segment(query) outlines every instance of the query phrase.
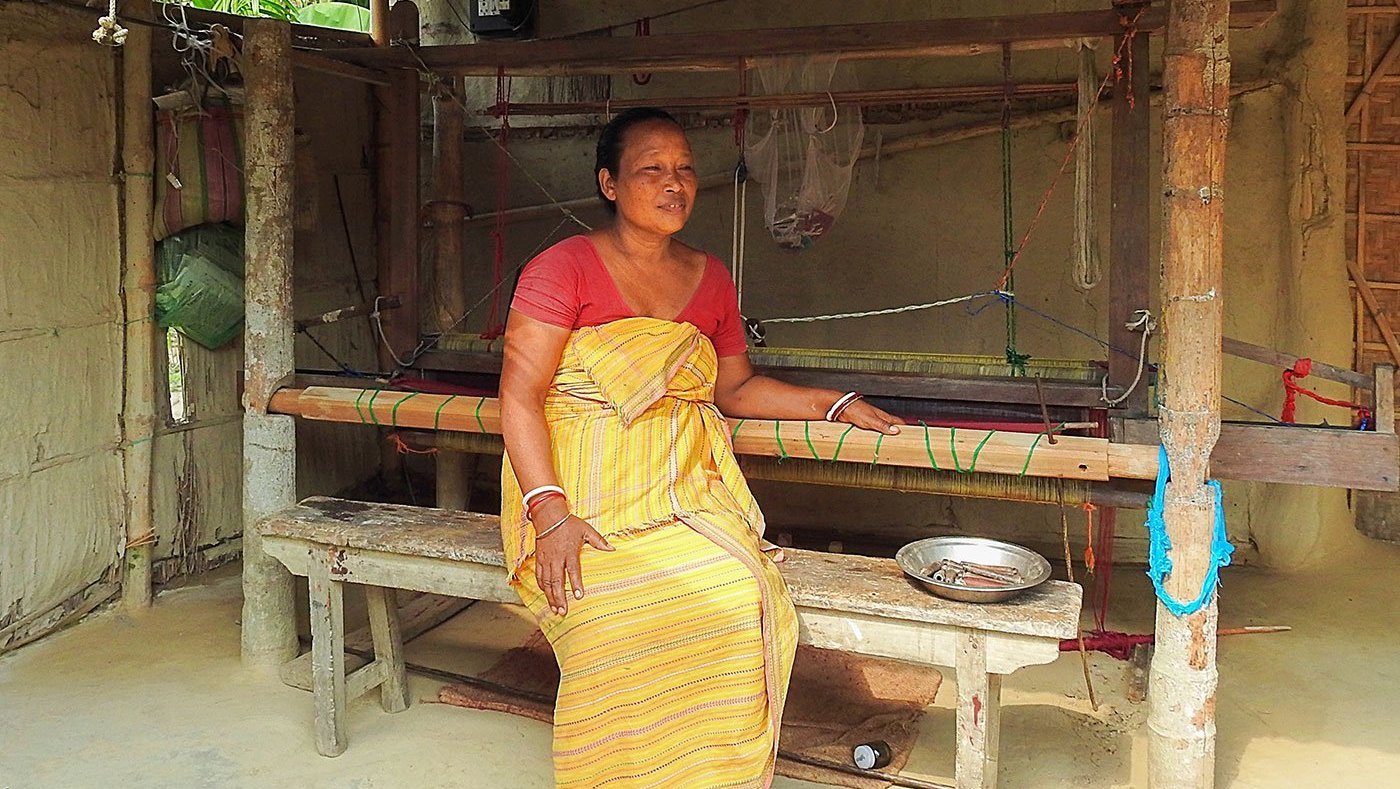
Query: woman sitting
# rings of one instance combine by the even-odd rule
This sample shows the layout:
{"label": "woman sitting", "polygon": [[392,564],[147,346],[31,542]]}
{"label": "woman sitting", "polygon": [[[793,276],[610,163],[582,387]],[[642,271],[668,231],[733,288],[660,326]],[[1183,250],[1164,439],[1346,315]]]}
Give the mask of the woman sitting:
{"label": "woman sitting", "polygon": [[771,783],[780,722],[797,636],[796,614],[776,565],[781,553],[763,540],[764,520],[733,456],[725,417],[844,421],[866,429],[896,434],[899,420],[848,393],[793,386],[755,374],[747,357],[735,289],[721,261],[674,239],[694,209],[698,183],[687,136],[670,114],[648,108],[626,111],[607,124],[597,145],[596,188],[614,219],[608,227],[559,242],[529,263],[521,274],[509,316],[500,391],[507,456],[503,471],[502,531],[511,582],[553,646],[562,673],[554,720],[554,771],[560,787],[760,787]]}

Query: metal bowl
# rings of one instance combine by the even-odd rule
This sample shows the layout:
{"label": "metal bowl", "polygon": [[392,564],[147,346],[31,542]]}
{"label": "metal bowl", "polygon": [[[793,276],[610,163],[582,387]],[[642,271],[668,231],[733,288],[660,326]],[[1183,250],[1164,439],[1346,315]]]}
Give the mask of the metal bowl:
{"label": "metal bowl", "polygon": [[[1000,602],[1011,598],[1046,581],[1051,575],[1050,564],[1046,559],[1033,551],[1017,545],[985,538],[948,536],[922,539],[901,547],[895,557],[903,572],[938,596],[954,600],[975,603]],[[1015,567],[1025,580],[1021,583],[1004,587],[990,588],[973,587],[937,580],[923,573],[925,569],[946,559],[990,565],[1001,565]]]}

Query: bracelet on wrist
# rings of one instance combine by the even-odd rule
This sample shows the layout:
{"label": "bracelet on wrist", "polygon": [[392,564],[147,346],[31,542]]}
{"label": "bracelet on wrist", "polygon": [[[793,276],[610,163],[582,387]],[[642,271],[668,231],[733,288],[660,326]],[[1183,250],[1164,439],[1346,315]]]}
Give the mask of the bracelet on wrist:
{"label": "bracelet on wrist", "polygon": [[826,421],[831,422],[837,421],[842,413],[853,403],[864,398],[861,394],[853,391],[845,394],[836,400],[828,410],[826,414]]}
{"label": "bracelet on wrist", "polygon": [[562,499],[567,503],[566,497],[561,493],[553,491],[548,491],[533,498],[526,507],[527,517],[533,519],[536,509],[549,500],[557,498]]}
{"label": "bracelet on wrist", "polygon": [[536,487],[525,493],[522,497],[522,504],[528,509],[533,500],[547,493],[556,493],[562,496],[565,495],[565,491],[557,485],[550,484]]}
{"label": "bracelet on wrist", "polygon": [[572,517],[572,513],[566,515],[549,527],[536,533],[535,538],[537,542],[546,537],[559,528]]}

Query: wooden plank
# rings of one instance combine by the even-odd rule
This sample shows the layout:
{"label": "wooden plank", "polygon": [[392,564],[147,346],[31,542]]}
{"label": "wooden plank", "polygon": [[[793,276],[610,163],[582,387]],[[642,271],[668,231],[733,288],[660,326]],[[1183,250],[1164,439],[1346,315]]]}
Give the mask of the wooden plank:
{"label": "wooden plank", "polygon": [[[314,496],[264,520],[261,529],[267,548],[295,573],[306,574],[312,564],[326,564],[326,556],[333,556],[334,575],[346,582],[403,588],[497,602],[518,602],[518,596],[507,585],[497,516],[388,504],[372,504]],[[978,605],[937,598],[910,583],[892,560],[786,549],[787,560],[781,566],[795,604],[804,608],[966,628],[982,628],[1004,633],[1059,639],[1075,634],[1082,593],[1080,586],[1052,580],[1006,603]],[[308,543],[326,547],[308,551]]]}
{"label": "wooden plank", "polygon": [[1107,439],[1060,435],[1053,446],[1040,434],[1000,432],[906,425],[898,435],[888,436],[865,430],[848,431],[848,425],[830,423],[759,420],[733,420],[730,425],[735,453],[771,457],[791,457],[829,461],[836,456],[839,444],[839,461],[935,469],[951,471],[976,469],[980,472],[1105,481],[1109,479]]}
{"label": "wooden plank", "polygon": [[1395,366],[1387,364],[1376,364],[1375,369],[1374,394],[1373,402],[1376,431],[1380,433],[1394,434],[1396,430],[1395,385],[1394,386]]}
{"label": "wooden plank", "polygon": [[1393,361],[1400,365],[1400,344],[1390,325],[1388,313],[1380,306],[1379,302],[1364,276],[1357,262],[1348,257],[1347,266],[1357,291],[1371,316],[1375,321]]}
{"label": "wooden plank", "polygon": [[[844,391],[860,391],[868,396],[918,398],[1024,404],[1029,405],[1038,403],[1033,380],[1025,378],[976,378],[942,377],[910,373],[880,373],[755,366],[761,373],[795,385],[837,389]],[[1099,386],[1073,382],[1044,380],[1042,384],[1048,406],[1103,407]],[[1110,398],[1122,393],[1122,386],[1109,386]]]}
{"label": "wooden plank", "polygon": [[[361,65],[385,68],[422,66],[441,74],[491,76],[501,67],[513,76],[602,73],[733,70],[762,57],[840,53],[843,60],[980,54],[998,50],[1005,41],[1017,48],[1059,48],[1069,39],[1115,36],[1121,31],[1119,14],[1111,9],[991,17],[959,18],[677,34],[636,37],[537,40],[524,42],[483,41],[467,45],[419,47],[412,54],[397,47],[325,53]],[[1232,5],[1231,25],[1253,27],[1264,23],[1276,13],[1275,0],[1242,0]],[[1166,9],[1154,6],[1139,19],[1139,30],[1158,31],[1165,27]]]}
{"label": "wooden plank", "polygon": [[[1151,157],[1143,154],[1152,149],[1149,42],[1147,33],[1140,32],[1134,37],[1128,57],[1133,64],[1127,84],[1120,80],[1112,98],[1110,248],[1108,282],[1110,293],[1109,318],[1109,345],[1135,352],[1141,343],[1140,334],[1128,328],[1136,310],[1149,308],[1149,287],[1153,264],[1151,256]],[[1108,381],[1121,387],[1129,385],[1137,374],[1139,362],[1123,354],[1108,351]],[[1125,414],[1135,416],[1147,415],[1149,388],[1144,380],[1119,407]],[[1119,12],[1128,17],[1137,12],[1135,8],[1125,8]]]}
{"label": "wooden plank", "polygon": [[[729,424],[735,451],[743,454],[828,460],[839,457],[841,461],[967,471],[1105,481],[1109,479],[1107,439],[1060,435],[1053,446],[1040,434],[1003,432],[935,427],[905,426],[899,435],[887,436],[836,423],[734,419]],[[446,396],[397,391],[340,389],[316,387],[303,390],[281,390],[274,399],[273,408],[309,419],[476,433],[500,433],[500,403],[496,398]]]}
{"label": "wooden plank", "polygon": [[[1221,426],[1221,433],[1210,459],[1210,473],[1213,478],[1354,489],[1400,491],[1400,443],[1395,436],[1376,432],[1331,428],[1235,423],[1224,422]],[[1158,439],[1158,423],[1154,420],[1124,420],[1124,440],[1139,446]],[[1114,463],[1113,450],[1125,445],[1113,444],[1109,462]]]}
{"label": "wooden plank", "polygon": [[[1226,354],[1289,370],[1299,361],[1299,357],[1224,336],[1222,340],[1222,349]],[[1374,380],[1361,373],[1320,362],[1313,361],[1310,375],[1345,384],[1359,389],[1370,390],[1374,387]]]}
{"label": "wooden plank", "polygon": [[[969,631],[959,627],[886,619],[877,616],[845,612],[836,613],[798,605],[799,643],[819,648],[892,659],[923,665],[956,667],[959,634]],[[982,631],[987,635],[989,668],[993,673],[1008,674],[1027,666],[1051,664],[1059,657],[1058,640],[1048,637]]]}
{"label": "wooden plank", "polygon": [[[399,616],[403,641],[409,641],[447,621],[473,604],[473,600],[424,593],[400,608]],[[312,652],[307,652],[281,666],[279,670],[281,680],[286,685],[308,691],[312,689],[311,672]],[[354,655],[355,652],[368,652],[373,650],[372,632],[367,626],[346,635],[345,642],[347,671],[354,671],[363,666],[367,661]]]}

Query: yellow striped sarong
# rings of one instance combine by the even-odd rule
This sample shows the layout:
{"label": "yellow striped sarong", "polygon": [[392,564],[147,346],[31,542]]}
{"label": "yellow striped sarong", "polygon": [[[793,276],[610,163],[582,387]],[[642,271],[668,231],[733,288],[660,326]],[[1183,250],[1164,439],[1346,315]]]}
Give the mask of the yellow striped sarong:
{"label": "yellow striped sarong", "polygon": [[554,720],[554,773],[559,787],[765,787],[771,784],[779,725],[797,638],[796,616],[783,579],[765,552],[762,516],[733,456],[725,421],[712,401],[717,362],[712,343],[691,325],[649,318],[632,318],[572,332],[544,403],[556,473],[574,512],[605,536],[616,550],[608,553],[584,545],[581,558],[586,598],[570,601],[566,616],[553,615],[534,578],[534,533],[520,505],[521,492],[507,456],[502,473],[502,533],[511,581],[552,645],[562,673]]}

